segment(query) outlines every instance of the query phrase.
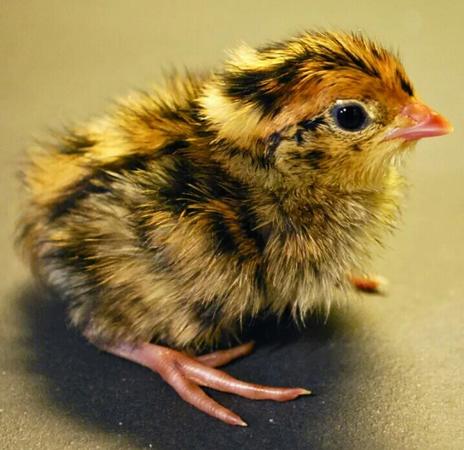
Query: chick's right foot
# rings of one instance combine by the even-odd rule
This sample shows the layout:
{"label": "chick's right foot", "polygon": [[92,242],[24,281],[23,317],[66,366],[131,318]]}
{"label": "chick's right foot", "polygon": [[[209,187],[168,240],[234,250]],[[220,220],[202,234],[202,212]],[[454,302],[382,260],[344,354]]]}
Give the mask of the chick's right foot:
{"label": "chick's right foot", "polygon": [[351,276],[350,279],[353,287],[359,291],[370,294],[383,294],[385,293],[388,282],[384,277],[378,276]]}
{"label": "chick's right foot", "polygon": [[248,399],[261,400],[288,401],[303,395],[309,395],[310,391],[300,388],[270,387],[241,381],[215,368],[247,354],[252,350],[253,344],[249,343],[227,350],[219,351],[197,357],[192,357],[178,351],[163,346],[152,344],[142,344],[136,347],[118,346],[104,349],[109,352],[147,367],[156,372],[187,402],[209,415],[229,424],[239,426],[248,426],[245,422],[235,413],[219,404],[205,393],[199,386],[208,387],[220,391],[239,395]]}

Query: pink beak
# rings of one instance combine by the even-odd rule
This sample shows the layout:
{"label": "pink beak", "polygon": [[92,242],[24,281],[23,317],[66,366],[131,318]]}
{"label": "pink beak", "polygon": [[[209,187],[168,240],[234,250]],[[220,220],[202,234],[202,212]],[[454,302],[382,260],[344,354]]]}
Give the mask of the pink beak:
{"label": "pink beak", "polygon": [[430,137],[444,135],[450,133],[453,129],[452,125],[445,118],[429,108],[429,107],[421,103],[410,103],[404,107],[397,117],[401,123],[403,121],[406,125],[395,128],[388,133],[385,138],[387,140],[399,138],[406,140],[416,140],[425,137]]}

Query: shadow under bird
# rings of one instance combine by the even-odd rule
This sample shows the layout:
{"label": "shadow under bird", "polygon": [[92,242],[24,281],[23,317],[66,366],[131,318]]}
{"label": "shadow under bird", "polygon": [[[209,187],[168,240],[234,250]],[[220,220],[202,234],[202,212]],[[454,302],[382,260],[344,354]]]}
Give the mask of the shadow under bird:
{"label": "shadow under bird", "polygon": [[377,288],[377,281],[362,277],[366,261],[388,231],[395,227],[405,183],[399,169],[405,156],[420,138],[450,133],[451,125],[419,99],[397,56],[359,34],[323,32],[311,32],[257,49],[241,46],[217,72],[171,76],[163,89],[137,93],[116,104],[108,114],[73,128],[32,149],[23,175],[29,201],[21,219],[20,242],[36,276],[66,300],[70,321],[92,343],[103,350],[135,362],[159,373],[186,402],[229,424],[246,426],[240,417],[205,394],[203,386],[249,398],[286,401],[311,392],[302,388],[270,387],[239,381],[216,368],[252,351],[252,343],[197,356],[206,349],[213,349],[223,339],[239,339],[242,323],[265,312],[278,317],[288,311],[300,322],[312,311],[350,297],[356,288],[368,290]]}

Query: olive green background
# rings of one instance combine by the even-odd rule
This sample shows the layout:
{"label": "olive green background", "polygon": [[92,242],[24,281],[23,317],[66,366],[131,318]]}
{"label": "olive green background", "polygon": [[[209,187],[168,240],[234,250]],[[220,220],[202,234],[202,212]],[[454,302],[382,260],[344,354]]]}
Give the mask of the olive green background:
{"label": "olive green background", "polygon": [[[337,1],[111,0],[1,0],[0,5],[0,192],[1,199],[0,370],[0,447],[6,449],[247,448],[342,449],[464,449],[464,276],[464,170],[463,134],[464,66],[463,37],[464,3],[456,1],[418,1],[352,2]],[[407,166],[412,187],[404,211],[404,223],[374,267],[391,281],[388,297],[366,296],[334,313],[326,324],[313,324],[310,330],[293,339],[279,338],[261,346],[254,355],[230,366],[230,373],[243,378],[270,384],[304,385],[312,388],[317,395],[286,404],[250,401],[213,392],[213,396],[239,413],[250,425],[248,429],[230,428],[186,406],[158,377],[139,367],[97,351],[65,326],[63,307],[32,289],[30,276],[15,254],[13,246],[14,225],[21,205],[16,173],[23,152],[35,136],[43,136],[50,129],[103,112],[110,99],[160,80],[164,70],[176,67],[202,68],[220,64],[227,50],[244,41],[254,45],[279,39],[311,27],[364,31],[393,49],[399,49],[407,70],[422,98],[454,123],[454,135],[421,141]]]}

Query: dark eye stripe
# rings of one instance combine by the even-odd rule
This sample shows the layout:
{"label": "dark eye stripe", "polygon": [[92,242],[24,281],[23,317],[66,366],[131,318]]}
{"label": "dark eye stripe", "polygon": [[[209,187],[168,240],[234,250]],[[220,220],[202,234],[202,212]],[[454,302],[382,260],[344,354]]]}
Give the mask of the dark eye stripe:
{"label": "dark eye stripe", "polygon": [[302,129],[298,129],[294,136],[295,141],[299,147],[300,146],[304,143],[303,133],[305,131]]}
{"label": "dark eye stripe", "polygon": [[316,117],[316,118],[308,120],[304,120],[298,123],[298,126],[308,131],[313,131],[319,127],[320,125],[324,124],[324,118],[322,117]]}
{"label": "dark eye stripe", "polygon": [[[321,115],[313,119],[308,119],[301,121],[297,123],[297,129],[295,133],[289,138],[296,142],[300,147],[304,142],[304,132],[309,132],[314,131],[321,125],[325,124],[325,120]],[[267,162],[272,162],[275,156],[275,153],[282,141],[282,134],[278,132],[273,133],[267,138],[265,150],[265,158]]]}
{"label": "dark eye stripe", "polygon": [[315,117],[317,118],[300,121],[297,125],[299,127],[293,137],[298,146],[303,145],[304,141],[304,132],[312,132],[316,130],[319,126],[324,124],[325,122],[323,117]]}
{"label": "dark eye stripe", "polygon": [[281,142],[281,137],[280,133],[276,132],[269,136],[266,149],[266,156],[268,160],[272,161],[275,155],[275,153],[277,149]]}

